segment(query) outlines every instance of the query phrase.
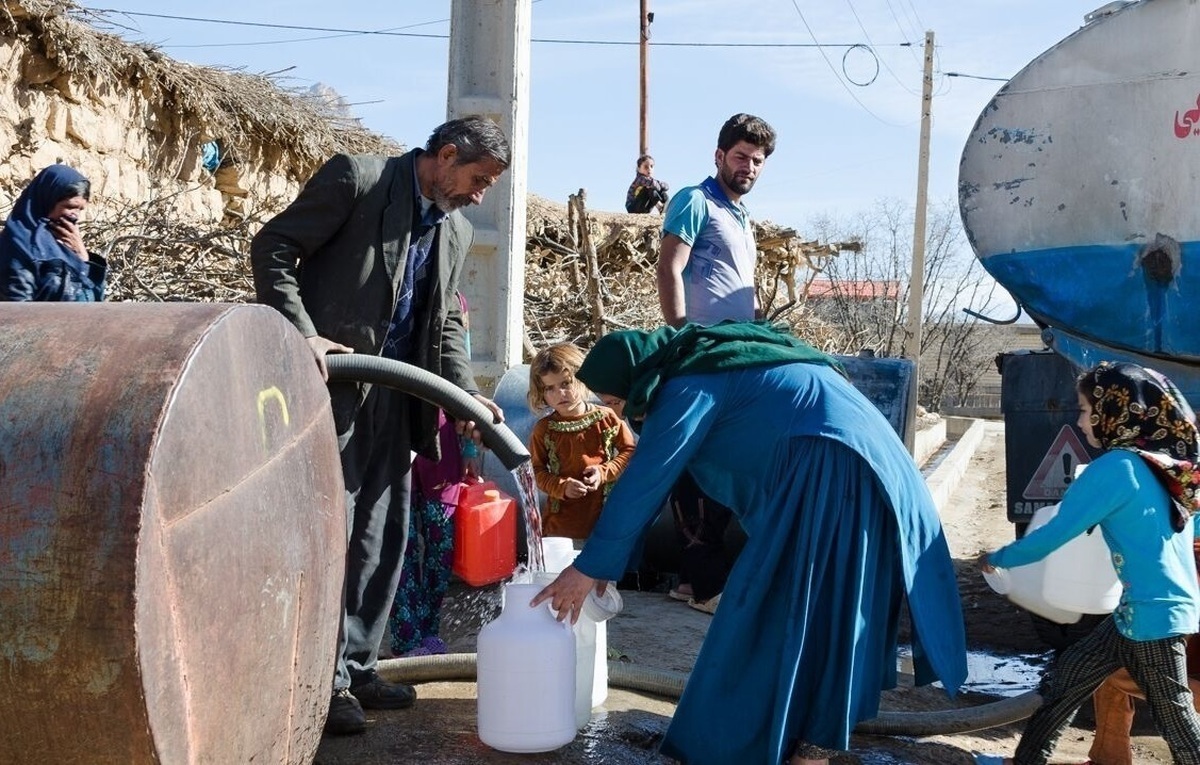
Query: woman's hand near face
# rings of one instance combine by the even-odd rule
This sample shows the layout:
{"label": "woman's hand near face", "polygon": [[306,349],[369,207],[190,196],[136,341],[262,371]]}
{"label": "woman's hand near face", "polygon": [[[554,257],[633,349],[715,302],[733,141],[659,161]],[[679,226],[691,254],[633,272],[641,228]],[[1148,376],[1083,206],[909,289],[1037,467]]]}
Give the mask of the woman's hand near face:
{"label": "woman's hand near face", "polygon": [[83,261],[88,261],[88,253],[77,224],[73,219],[65,216],[49,220],[48,227],[55,239],[72,251]]}

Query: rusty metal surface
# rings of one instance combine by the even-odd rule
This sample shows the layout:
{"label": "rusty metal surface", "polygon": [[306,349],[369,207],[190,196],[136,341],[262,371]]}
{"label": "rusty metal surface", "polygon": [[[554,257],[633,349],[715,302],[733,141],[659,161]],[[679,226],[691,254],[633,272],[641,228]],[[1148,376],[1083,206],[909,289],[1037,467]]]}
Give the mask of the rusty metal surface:
{"label": "rusty metal surface", "polygon": [[0,653],[0,676],[7,691],[0,698],[0,762],[177,763],[299,763],[312,761],[319,739],[332,676],[345,548],[345,518],[339,466],[327,395],[301,336],[275,312],[261,306],[0,304]]}

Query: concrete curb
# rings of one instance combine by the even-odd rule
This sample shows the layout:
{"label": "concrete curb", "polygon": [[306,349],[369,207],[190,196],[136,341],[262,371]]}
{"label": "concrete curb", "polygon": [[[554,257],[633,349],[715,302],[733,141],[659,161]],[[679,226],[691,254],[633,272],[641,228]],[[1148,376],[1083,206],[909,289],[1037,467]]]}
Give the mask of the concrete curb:
{"label": "concrete curb", "polygon": [[951,497],[964,475],[971,459],[982,440],[985,429],[985,422],[979,419],[952,417],[946,417],[947,437],[958,436],[957,441],[952,449],[925,479],[939,514],[943,512]]}

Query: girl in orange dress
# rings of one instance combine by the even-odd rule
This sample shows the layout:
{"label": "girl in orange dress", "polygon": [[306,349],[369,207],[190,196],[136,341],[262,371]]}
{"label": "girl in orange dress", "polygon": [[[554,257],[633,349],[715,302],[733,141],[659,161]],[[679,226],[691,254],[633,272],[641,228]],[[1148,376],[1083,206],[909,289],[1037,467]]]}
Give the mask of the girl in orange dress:
{"label": "girl in orange dress", "polygon": [[529,447],[537,486],[548,497],[542,509],[542,535],[585,539],[589,536],[612,485],[624,469],[634,449],[633,434],[625,421],[610,408],[590,403],[590,392],[574,376],[585,356],[574,344],[562,343],[548,347],[537,354],[530,367],[529,404],[536,411],[551,410],[533,426]]}

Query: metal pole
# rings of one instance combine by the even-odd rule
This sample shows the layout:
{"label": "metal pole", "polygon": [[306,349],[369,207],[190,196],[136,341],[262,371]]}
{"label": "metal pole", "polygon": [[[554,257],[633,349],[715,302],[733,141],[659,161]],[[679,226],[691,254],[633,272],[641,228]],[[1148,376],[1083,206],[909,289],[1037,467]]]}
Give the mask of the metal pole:
{"label": "metal pole", "polygon": [[639,40],[640,62],[639,143],[639,155],[649,154],[648,129],[648,42],[650,34],[649,29],[653,16],[649,11],[649,0],[640,0],[640,31]]}
{"label": "metal pole", "polygon": [[911,454],[914,450],[915,434],[915,417],[920,377],[920,354],[923,312],[923,289],[927,202],[933,80],[932,81],[934,41],[934,31],[927,31],[925,38],[923,88],[922,93],[918,175],[915,211],[908,307],[908,334],[905,355],[914,362],[913,378],[908,409],[906,415],[905,442]]}

